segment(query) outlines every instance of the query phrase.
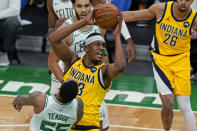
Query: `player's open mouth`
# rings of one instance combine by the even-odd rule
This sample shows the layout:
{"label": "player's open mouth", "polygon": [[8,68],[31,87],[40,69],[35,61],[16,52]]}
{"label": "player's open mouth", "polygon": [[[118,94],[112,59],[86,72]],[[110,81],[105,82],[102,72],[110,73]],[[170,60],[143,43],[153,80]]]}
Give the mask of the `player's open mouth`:
{"label": "player's open mouth", "polygon": [[83,14],[85,15],[81,15],[80,14],[81,18],[84,18],[88,15]]}
{"label": "player's open mouth", "polygon": [[97,54],[99,57],[103,57],[103,53],[101,52],[97,52]]}
{"label": "player's open mouth", "polygon": [[181,9],[184,10],[187,8],[184,6],[180,6]]}

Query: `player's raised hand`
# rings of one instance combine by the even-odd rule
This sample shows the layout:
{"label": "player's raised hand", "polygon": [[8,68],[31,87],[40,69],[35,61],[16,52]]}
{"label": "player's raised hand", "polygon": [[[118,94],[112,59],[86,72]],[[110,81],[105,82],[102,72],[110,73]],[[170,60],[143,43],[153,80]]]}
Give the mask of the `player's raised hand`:
{"label": "player's raised hand", "polygon": [[118,23],[113,32],[114,35],[119,35],[121,32],[121,30],[123,18],[122,14],[119,15],[121,16],[117,16],[118,18]]}
{"label": "player's raised hand", "polygon": [[129,58],[128,59],[128,63],[130,63],[134,61],[135,61],[136,57],[136,48],[135,47],[132,39],[128,39],[127,42],[127,53]]}
{"label": "player's raised hand", "polygon": [[91,25],[95,24],[94,15],[95,9],[93,9],[85,18],[87,23]]}
{"label": "player's raised hand", "polygon": [[22,106],[18,101],[18,97],[16,97],[13,102],[13,106],[18,112],[21,111],[22,107]]}

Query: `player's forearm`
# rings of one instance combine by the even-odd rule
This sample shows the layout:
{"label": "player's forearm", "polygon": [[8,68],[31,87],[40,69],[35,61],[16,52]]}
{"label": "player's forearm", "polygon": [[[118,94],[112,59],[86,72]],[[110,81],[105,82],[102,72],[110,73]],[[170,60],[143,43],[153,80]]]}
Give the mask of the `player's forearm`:
{"label": "player's forearm", "polygon": [[50,70],[54,75],[59,82],[60,82],[61,84],[62,80],[64,74],[58,63],[59,61],[59,59],[53,51],[51,47],[49,54],[48,61],[48,66]]}
{"label": "player's forearm", "polygon": [[124,21],[126,22],[130,22],[135,21],[134,16],[133,18],[134,12],[132,11],[124,11],[123,13],[122,11]]}
{"label": "player's forearm", "polygon": [[59,82],[62,83],[64,73],[63,72],[59,66],[58,64],[54,64],[52,65],[53,64],[49,65],[49,68],[50,70],[54,75]]}
{"label": "player's forearm", "polygon": [[151,9],[146,9],[135,11],[128,11],[122,12],[124,20],[126,21],[124,22],[130,22],[144,20],[150,20],[154,18],[155,18],[155,13],[151,11],[152,7]]}
{"label": "player's forearm", "polygon": [[87,21],[85,19],[81,19],[83,20],[78,21],[73,24],[64,26],[63,24],[64,27],[59,27],[61,28],[57,30],[50,34],[49,39],[50,42],[53,43],[59,42],[69,35],[76,30],[82,27],[87,24]]}
{"label": "player's forearm", "polygon": [[120,38],[120,34],[117,34],[115,38],[115,53],[114,64],[116,72],[118,72],[118,74],[120,74],[125,70],[126,66],[126,61],[124,53],[122,46],[121,40]]}
{"label": "player's forearm", "polygon": [[48,35],[55,31],[55,24],[57,20],[54,16],[53,18],[51,14],[49,14],[48,19]]}
{"label": "player's forearm", "polygon": [[125,41],[127,41],[127,45],[128,43],[132,48],[136,48],[135,47],[133,40],[130,38]]}
{"label": "player's forearm", "polygon": [[30,95],[19,95],[21,96],[17,96],[15,100],[16,104],[17,104],[21,106],[28,105],[32,105],[32,103],[30,101]]}
{"label": "player's forearm", "polygon": [[55,31],[55,28],[48,28],[48,35]]}

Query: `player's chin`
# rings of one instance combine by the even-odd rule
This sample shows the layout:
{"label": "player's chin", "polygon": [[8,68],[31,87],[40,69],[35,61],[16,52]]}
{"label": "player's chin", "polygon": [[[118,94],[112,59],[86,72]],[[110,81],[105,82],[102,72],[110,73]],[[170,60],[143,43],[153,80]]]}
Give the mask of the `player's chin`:
{"label": "player's chin", "polygon": [[97,62],[98,61],[102,61],[103,57],[104,56],[98,55],[96,57]]}
{"label": "player's chin", "polygon": [[86,16],[80,16],[80,19],[82,19],[86,18]]}

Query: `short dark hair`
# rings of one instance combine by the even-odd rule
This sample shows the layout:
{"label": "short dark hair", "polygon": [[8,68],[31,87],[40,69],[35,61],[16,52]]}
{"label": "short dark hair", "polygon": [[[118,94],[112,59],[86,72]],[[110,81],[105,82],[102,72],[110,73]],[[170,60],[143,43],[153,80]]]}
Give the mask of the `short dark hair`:
{"label": "short dark hair", "polygon": [[90,34],[89,34],[86,39],[92,37],[93,36],[97,36],[98,35],[103,36],[99,33],[95,32]]}
{"label": "short dark hair", "polygon": [[[75,4],[76,0],[71,0],[72,4]],[[92,2],[92,0],[88,0],[90,1],[91,4]]]}
{"label": "short dark hair", "polygon": [[71,101],[75,98],[76,98],[76,97],[78,93],[78,84],[77,82],[73,80],[70,80],[65,82],[61,85],[60,89],[60,93],[59,91],[60,95],[60,96],[63,102],[66,103],[70,102]]}

